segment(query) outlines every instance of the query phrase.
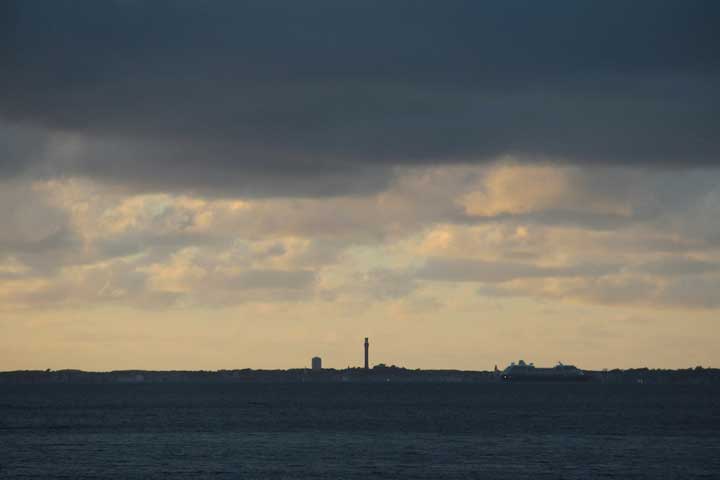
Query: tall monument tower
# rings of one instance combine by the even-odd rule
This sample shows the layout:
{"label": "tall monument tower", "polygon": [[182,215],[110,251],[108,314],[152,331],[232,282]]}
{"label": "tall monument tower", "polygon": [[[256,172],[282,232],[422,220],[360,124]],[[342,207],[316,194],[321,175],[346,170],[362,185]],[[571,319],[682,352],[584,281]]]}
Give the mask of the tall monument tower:
{"label": "tall monument tower", "polygon": [[364,346],[364,366],[365,370],[369,370],[369,344],[368,337],[365,337]]}

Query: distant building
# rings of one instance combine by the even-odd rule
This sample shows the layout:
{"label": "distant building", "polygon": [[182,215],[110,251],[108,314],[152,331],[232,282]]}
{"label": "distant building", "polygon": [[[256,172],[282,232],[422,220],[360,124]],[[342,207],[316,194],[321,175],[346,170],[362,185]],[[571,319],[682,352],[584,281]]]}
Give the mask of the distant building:
{"label": "distant building", "polygon": [[312,358],[311,362],[311,366],[313,371],[318,371],[322,370],[322,362],[321,358],[316,356]]}

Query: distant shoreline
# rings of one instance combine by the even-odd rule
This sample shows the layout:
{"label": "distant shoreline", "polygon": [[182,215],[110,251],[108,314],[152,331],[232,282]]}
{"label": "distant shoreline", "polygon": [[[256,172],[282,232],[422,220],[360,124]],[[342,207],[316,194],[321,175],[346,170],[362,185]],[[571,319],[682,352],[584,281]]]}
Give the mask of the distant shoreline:
{"label": "distant shoreline", "polygon": [[[359,368],[313,370],[309,369],[265,370],[243,369],[210,371],[196,370],[173,370],[165,371],[143,370],[119,370],[103,372],[96,372],[77,370],[21,370],[0,372],[0,385],[15,384],[127,384],[150,383],[308,383],[372,383],[389,382],[412,383],[493,383],[502,381],[497,373],[492,371],[448,370],[414,370],[397,367],[378,366],[367,370]],[[584,371],[592,383],[680,384],[720,384],[720,369],[695,367],[683,369],[656,369],[640,368],[597,371],[589,370]]]}

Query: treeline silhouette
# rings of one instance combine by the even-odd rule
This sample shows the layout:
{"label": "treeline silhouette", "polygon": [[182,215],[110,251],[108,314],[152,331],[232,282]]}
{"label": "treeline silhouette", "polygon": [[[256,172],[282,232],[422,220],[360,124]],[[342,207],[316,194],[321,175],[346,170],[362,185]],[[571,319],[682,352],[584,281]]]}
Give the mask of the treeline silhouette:
{"label": "treeline silhouette", "polygon": [[[280,383],[309,382],[428,382],[451,383],[489,383],[502,381],[498,374],[492,371],[445,370],[432,370],[410,369],[380,364],[368,370],[357,368],[312,370],[308,369],[266,370],[243,369],[210,371],[180,371],[123,370],[104,372],[90,372],[79,370],[27,370],[0,372],[0,384],[71,384],[146,383],[229,383],[252,382]],[[695,367],[684,369],[652,369],[644,368],[592,371],[584,370],[592,383],[653,384],[720,384],[720,369]]]}

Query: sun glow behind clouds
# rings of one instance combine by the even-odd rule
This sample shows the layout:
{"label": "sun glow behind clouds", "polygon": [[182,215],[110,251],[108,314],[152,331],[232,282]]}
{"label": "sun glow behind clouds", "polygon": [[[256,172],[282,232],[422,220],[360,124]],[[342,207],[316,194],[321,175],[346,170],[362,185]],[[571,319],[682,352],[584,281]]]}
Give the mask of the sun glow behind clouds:
{"label": "sun glow behind clouds", "polygon": [[[682,323],[689,357],[714,359],[707,339],[716,336],[717,290],[720,285],[719,236],[708,219],[720,212],[717,187],[698,188],[697,176],[718,175],[712,172],[659,172],[645,177],[633,169],[600,168],[587,170],[549,164],[540,166],[504,161],[491,166],[413,168],[400,171],[395,183],[381,194],[317,199],[279,199],[215,198],[169,194],[141,194],[85,180],[56,180],[28,185],[16,181],[2,190],[6,201],[24,203],[25,215],[49,221],[31,223],[9,211],[3,212],[2,259],[0,266],[0,308],[3,314],[5,364],[10,368],[87,366],[86,360],[104,368],[220,368],[237,366],[278,367],[304,364],[307,356],[320,352],[337,368],[354,363],[355,336],[377,335],[384,362],[424,367],[488,368],[520,354],[554,362],[553,350],[588,367],[608,367],[600,352],[611,350],[615,365],[629,365],[651,357],[653,365],[670,365],[683,355],[664,351]],[[181,360],[181,350],[198,337],[190,358]],[[677,194],[668,204],[665,189],[670,184]],[[92,342],[102,338],[111,348],[105,352]],[[650,328],[641,347],[633,340]]]}

